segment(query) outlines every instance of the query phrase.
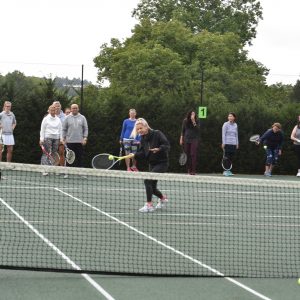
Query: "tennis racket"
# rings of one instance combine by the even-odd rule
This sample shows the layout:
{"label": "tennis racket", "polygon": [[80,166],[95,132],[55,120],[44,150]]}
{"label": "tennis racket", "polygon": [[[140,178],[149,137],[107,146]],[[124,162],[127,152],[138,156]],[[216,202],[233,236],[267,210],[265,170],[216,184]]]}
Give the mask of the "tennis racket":
{"label": "tennis racket", "polygon": [[2,147],[2,152],[4,152],[4,146],[2,132],[2,128],[0,128],[0,144]]}
{"label": "tennis racket", "polygon": [[68,164],[70,164],[70,165],[74,163],[76,157],[75,152],[67,147],[67,145],[65,145],[65,158]]}
{"label": "tennis racket", "polygon": [[56,153],[48,153],[45,148],[44,145],[41,145],[41,148],[43,152],[47,157],[47,159],[50,165],[57,166],[59,165],[60,159],[59,155],[56,151]]}
{"label": "tennis racket", "polygon": [[184,151],[183,149],[182,152],[179,157],[179,162],[180,166],[184,166],[187,162],[187,155]]}
{"label": "tennis racket", "polygon": [[[108,170],[112,168],[118,162],[127,158],[132,158],[134,154],[130,154],[125,156],[121,156],[121,157],[111,155],[106,153],[102,153],[95,156],[92,160],[92,167],[96,169],[104,169]],[[113,158],[111,159],[108,158]]]}
{"label": "tennis racket", "polygon": [[232,169],[232,164],[231,160],[227,157],[226,158],[225,151],[224,149],[223,151],[223,155],[221,164],[223,169],[226,171],[228,171]]}
{"label": "tennis racket", "polygon": [[251,142],[257,143],[259,141],[260,137],[260,135],[256,134],[254,135],[252,135],[249,139],[250,143]]}

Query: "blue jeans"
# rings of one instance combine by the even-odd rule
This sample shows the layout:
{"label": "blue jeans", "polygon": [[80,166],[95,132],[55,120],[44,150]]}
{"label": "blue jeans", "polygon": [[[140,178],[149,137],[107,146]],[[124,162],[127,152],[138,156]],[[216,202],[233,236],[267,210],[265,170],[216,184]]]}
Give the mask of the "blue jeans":
{"label": "blue jeans", "polygon": [[278,147],[277,149],[271,149],[267,148],[266,151],[266,165],[268,166],[276,164],[278,160],[279,156],[279,151]]}

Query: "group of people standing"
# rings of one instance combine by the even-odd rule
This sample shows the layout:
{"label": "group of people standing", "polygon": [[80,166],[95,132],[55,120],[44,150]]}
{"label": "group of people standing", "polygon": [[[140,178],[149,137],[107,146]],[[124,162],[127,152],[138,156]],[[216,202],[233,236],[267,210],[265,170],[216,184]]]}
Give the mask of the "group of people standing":
{"label": "group of people standing", "polygon": [[[43,145],[48,153],[53,153],[58,152],[60,157],[60,165],[69,165],[64,160],[64,155],[65,145],[75,152],[76,158],[72,166],[78,167],[82,167],[82,161],[83,147],[87,143],[88,133],[88,126],[86,118],[79,111],[79,105],[73,104],[63,112],[59,101],[54,101],[52,105],[48,107],[48,112],[45,116],[42,122],[40,132],[40,145]],[[182,123],[181,132],[179,142],[187,156],[187,161],[186,165],[188,174],[195,175],[197,166],[197,156],[199,144],[200,130],[200,123],[195,110],[190,110],[187,114]],[[273,167],[282,153],[282,147],[284,138],[280,122],[276,122],[258,139],[257,144],[263,143],[266,154],[266,159],[264,176],[272,176]],[[2,159],[2,149],[6,146],[6,161],[11,163],[12,159],[13,148],[15,143],[13,132],[17,124],[15,114],[11,111],[12,107],[11,102],[5,101],[0,116],[0,162]],[[136,110],[132,108],[129,111],[129,117],[123,121],[120,137],[121,148],[127,156],[130,153],[136,154],[140,147],[143,136],[137,133]],[[222,127],[222,142],[221,146],[226,157],[233,161],[236,150],[239,149],[238,127],[235,113],[231,112],[228,115],[227,120]],[[296,125],[293,129],[290,137],[292,141],[297,159],[297,176],[300,177],[300,115]],[[125,159],[127,171],[138,171],[135,155],[130,159]],[[41,158],[41,164],[49,164],[45,153]],[[224,176],[233,176],[231,171],[223,171]]]}
{"label": "group of people standing", "polygon": [[[88,126],[86,118],[79,111],[79,106],[76,104],[72,104],[70,108],[66,108],[64,112],[62,111],[60,101],[54,101],[52,105],[49,105],[48,112],[42,120],[40,132],[40,139],[39,143],[44,146],[46,152],[54,154],[58,152],[60,157],[60,165],[71,166],[67,162],[64,161],[64,150],[66,146],[75,153],[75,160],[72,166],[79,167],[82,167],[82,163],[83,147],[86,145],[88,136]],[[46,154],[44,152],[41,158],[41,164],[44,165],[50,164]]]}
{"label": "group of people standing", "polygon": [[[199,140],[199,133],[200,125],[196,115],[195,111],[189,111],[183,122],[180,140],[180,145],[184,145],[184,150],[187,155],[187,171],[190,175],[194,175],[195,173],[197,162],[197,155]],[[284,140],[284,136],[282,131],[282,127],[280,123],[276,122],[258,139],[257,144],[263,144],[266,155],[265,168],[264,175],[268,177],[272,176],[273,167],[277,164],[279,158],[282,153],[282,148]],[[227,118],[228,120],[222,125],[222,142],[221,146],[226,157],[232,162],[237,149],[239,148],[238,126],[236,120],[237,118],[235,113],[230,112]],[[296,176],[300,178],[300,116],[298,116],[297,124],[293,129],[290,137],[293,143],[295,153],[297,157],[297,168],[298,168]],[[223,176],[232,176],[233,174],[229,169],[223,172]]]}
{"label": "group of people standing", "polygon": [[[189,175],[195,175],[197,166],[197,156],[199,144],[200,130],[200,123],[195,110],[190,110],[187,114],[182,123],[181,132],[179,142],[187,156],[186,168]],[[281,124],[276,122],[258,139],[257,144],[263,144],[266,154],[266,158],[264,175],[268,177],[272,176],[272,171],[282,153],[282,149],[284,138]],[[239,137],[238,132],[237,117],[234,112],[230,112],[227,117],[227,121],[222,125],[222,140],[221,147],[223,150],[223,155],[230,159],[231,163],[234,159],[235,154],[239,147]],[[129,109],[129,118],[124,120],[120,137],[120,143],[124,146],[125,154],[127,155],[131,153],[135,154],[139,146],[141,140],[140,136],[134,137],[133,134],[135,130],[136,114],[136,109]],[[298,169],[297,176],[300,177],[300,115],[297,120],[297,124],[293,129],[291,135],[291,139],[294,145],[294,149],[298,160]],[[136,160],[133,158],[132,160],[128,159],[126,161],[127,171],[137,171]],[[223,172],[223,176],[232,176],[233,174],[230,169]]]}

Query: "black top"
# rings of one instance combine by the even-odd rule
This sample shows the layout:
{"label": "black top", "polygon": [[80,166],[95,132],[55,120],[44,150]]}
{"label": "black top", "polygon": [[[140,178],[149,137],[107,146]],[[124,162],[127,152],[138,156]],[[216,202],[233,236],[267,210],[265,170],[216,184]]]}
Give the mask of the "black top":
{"label": "black top", "polygon": [[[149,133],[141,137],[141,146],[140,148],[135,155],[135,158],[139,160],[140,159],[147,159],[151,165],[153,165],[165,162],[168,163],[168,153],[170,149],[170,145],[169,142],[166,137],[161,131],[157,130],[149,129]],[[158,152],[154,153],[148,149],[153,149],[153,148],[157,148],[161,149]]]}
{"label": "black top", "polygon": [[195,121],[195,126],[192,122],[188,122],[187,119],[185,119],[183,120],[182,129],[182,134],[184,142],[185,143],[189,143],[193,140],[195,139],[199,139],[200,125],[199,119]]}

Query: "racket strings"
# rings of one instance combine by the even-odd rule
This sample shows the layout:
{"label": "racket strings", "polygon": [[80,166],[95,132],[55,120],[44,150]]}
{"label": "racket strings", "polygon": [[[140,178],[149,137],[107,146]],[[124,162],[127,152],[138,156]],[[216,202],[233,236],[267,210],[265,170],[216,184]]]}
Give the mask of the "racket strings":
{"label": "racket strings", "polygon": [[186,164],[187,160],[187,156],[185,152],[182,152],[180,155],[179,159],[179,163],[182,167],[183,166]]}
{"label": "racket strings", "polygon": [[111,155],[107,154],[100,154],[98,155],[97,155],[93,158],[92,163],[93,168],[98,169],[108,169],[112,167],[114,165],[115,161],[114,159],[110,160],[109,157]]}
{"label": "racket strings", "polygon": [[75,159],[76,155],[75,157],[75,152],[73,150],[67,149],[66,150],[66,161],[70,164],[74,163]]}

